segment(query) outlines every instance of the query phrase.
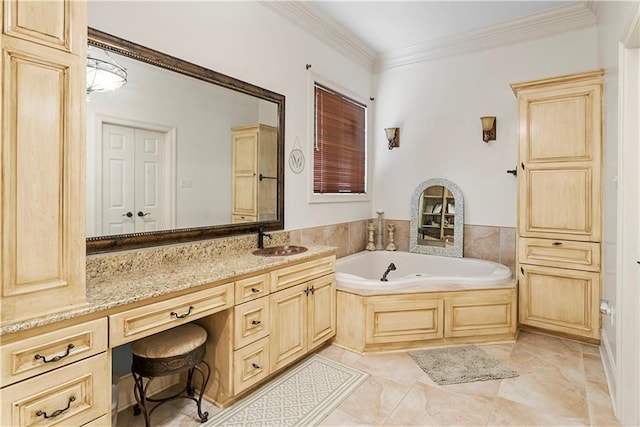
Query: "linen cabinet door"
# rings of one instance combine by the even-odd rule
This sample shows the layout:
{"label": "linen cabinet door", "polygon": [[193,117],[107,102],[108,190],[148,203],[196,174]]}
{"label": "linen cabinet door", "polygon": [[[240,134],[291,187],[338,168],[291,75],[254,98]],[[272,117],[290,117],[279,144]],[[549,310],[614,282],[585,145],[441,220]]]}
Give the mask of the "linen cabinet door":
{"label": "linen cabinet door", "polygon": [[601,85],[581,81],[549,88],[522,91],[518,94],[519,108],[519,210],[521,217],[519,223],[519,236],[588,241],[599,241],[601,233],[601,165]]}
{"label": "linen cabinet door", "polygon": [[531,265],[522,265],[520,271],[519,307],[520,311],[519,318],[521,324],[583,337],[599,339],[600,319],[598,306],[600,297],[600,274],[592,272]]}
{"label": "linen cabinet door", "polygon": [[308,351],[312,350],[336,335],[336,290],[335,273],[312,281],[307,284],[311,291],[309,295],[308,306]]}
{"label": "linen cabinet door", "polygon": [[278,370],[305,354],[307,350],[307,310],[308,298],[304,291],[308,285],[304,283],[270,295],[270,311],[271,319],[270,352],[271,372]]}
{"label": "linen cabinet door", "polygon": [[1,36],[2,135],[0,139],[0,228],[2,232],[0,250],[0,284],[2,291],[0,302],[0,322],[7,323],[69,309],[85,303],[84,119],[86,59],[86,4],[79,1],[20,1],[2,1],[3,24]]}

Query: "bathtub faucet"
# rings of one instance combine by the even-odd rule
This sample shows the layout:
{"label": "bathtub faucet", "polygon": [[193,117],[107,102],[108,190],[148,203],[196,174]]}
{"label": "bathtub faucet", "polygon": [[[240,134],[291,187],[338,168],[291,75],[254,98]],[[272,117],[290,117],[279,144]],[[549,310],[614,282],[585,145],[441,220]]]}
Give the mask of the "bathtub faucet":
{"label": "bathtub faucet", "polygon": [[386,270],[382,276],[380,280],[383,281],[388,281],[387,276],[390,272],[396,270],[396,267],[394,263],[390,263]]}

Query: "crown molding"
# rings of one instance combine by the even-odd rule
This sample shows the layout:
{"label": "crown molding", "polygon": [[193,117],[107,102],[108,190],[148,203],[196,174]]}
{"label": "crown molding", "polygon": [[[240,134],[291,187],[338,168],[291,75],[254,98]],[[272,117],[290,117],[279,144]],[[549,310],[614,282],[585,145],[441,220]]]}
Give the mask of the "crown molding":
{"label": "crown molding", "polygon": [[339,51],[349,58],[371,70],[373,67],[376,56],[376,52],[364,43],[358,38],[339,24],[334,20],[306,1],[260,1],[259,3],[289,21],[295,24],[301,28]]}
{"label": "crown molding", "polygon": [[443,38],[382,54],[377,57],[374,64],[374,72],[453,55],[468,53],[523,41],[541,38],[565,32],[596,26],[596,18],[592,10],[593,2],[579,2],[524,17],[486,28]]}

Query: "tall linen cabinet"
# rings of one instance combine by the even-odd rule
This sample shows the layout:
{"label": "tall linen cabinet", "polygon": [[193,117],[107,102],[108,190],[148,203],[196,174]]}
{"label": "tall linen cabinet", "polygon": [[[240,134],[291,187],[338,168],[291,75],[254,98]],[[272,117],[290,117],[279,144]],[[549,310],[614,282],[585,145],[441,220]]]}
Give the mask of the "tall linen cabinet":
{"label": "tall linen cabinet", "polygon": [[519,324],[524,328],[541,330],[590,342],[598,342],[600,335],[599,303],[601,292],[601,237],[602,233],[601,186],[603,69],[510,85],[518,99],[518,230],[517,237],[519,288]]}
{"label": "tall linen cabinet", "polygon": [[1,203],[0,214],[1,239],[0,254],[0,268],[2,295],[0,304],[2,324],[71,308],[85,302],[85,193],[84,159],[86,52],[86,3],[81,1],[54,1],[4,0],[1,7],[2,32],[0,36],[2,55],[0,120],[2,124],[0,148]]}

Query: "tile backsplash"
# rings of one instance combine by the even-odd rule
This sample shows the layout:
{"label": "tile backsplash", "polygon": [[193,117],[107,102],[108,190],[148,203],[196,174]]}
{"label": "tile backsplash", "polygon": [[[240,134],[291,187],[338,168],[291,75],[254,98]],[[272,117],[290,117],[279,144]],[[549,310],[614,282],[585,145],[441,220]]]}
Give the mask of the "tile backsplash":
{"label": "tile backsplash", "polygon": [[[203,241],[187,244],[163,246],[139,250],[87,256],[87,277],[96,277],[102,274],[153,268],[155,265],[179,262],[207,257],[212,258],[231,254],[256,248],[256,234],[243,235]],[[265,246],[288,244],[305,245],[317,244],[336,247],[338,258],[365,250],[368,239],[367,226],[371,219],[294,230],[271,232],[273,238],[265,240]],[[506,227],[464,225],[464,256],[488,260],[503,264],[514,270],[515,266],[515,227]],[[398,251],[408,251],[410,221],[404,220],[385,219],[385,225],[395,224],[394,243]],[[388,233],[385,227],[384,240],[385,248],[388,242]]]}

